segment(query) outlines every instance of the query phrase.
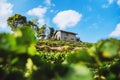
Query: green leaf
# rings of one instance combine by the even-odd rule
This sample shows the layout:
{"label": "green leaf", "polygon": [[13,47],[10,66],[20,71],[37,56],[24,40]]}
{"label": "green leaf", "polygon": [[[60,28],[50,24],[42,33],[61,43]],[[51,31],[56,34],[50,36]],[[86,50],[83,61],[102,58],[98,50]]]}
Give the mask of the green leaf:
{"label": "green leaf", "polygon": [[16,53],[18,54],[22,54],[27,52],[27,46],[25,45],[18,45],[16,48]]}
{"label": "green leaf", "polygon": [[15,57],[15,58],[10,61],[10,62],[12,65],[16,63],[17,61],[18,63],[18,57]]}
{"label": "green leaf", "polygon": [[79,64],[73,64],[69,67],[71,67],[66,75],[66,76],[61,79],[57,79],[60,80],[93,80],[93,76],[91,72],[86,66]]}
{"label": "green leaf", "polygon": [[3,33],[1,34],[0,35],[0,48],[3,49],[10,51],[15,50],[16,46],[16,41],[15,37],[11,34],[7,33]]}
{"label": "green leaf", "polygon": [[81,61],[84,62],[90,62],[91,61],[91,57],[87,51],[88,50],[82,49],[84,50],[79,50],[74,52],[67,55],[67,61],[70,63],[77,63]]}
{"label": "green leaf", "polygon": [[[20,45],[25,45],[30,46],[28,45],[35,44],[36,43],[36,39],[35,34],[33,29],[27,26],[24,26],[20,28],[21,32],[22,32],[22,36],[17,37],[17,44]],[[17,34],[16,32],[15,34]]]}
{"label": "green leaf", "polygon": [[119,46],[119,45],[115,43],[110,41],[105,41],[107,42],[102,43],[100,47],[99,46],[99,51],[102,52],[102,56],[106,58],[110,58],[114,57],[117,53]]}
{"label": "green leaf", "polygon": [[30,47],[28,49],[28,53],[32,56],[34,56],[35,55],[37,51],[36,50],[35,45],[30,45]]}

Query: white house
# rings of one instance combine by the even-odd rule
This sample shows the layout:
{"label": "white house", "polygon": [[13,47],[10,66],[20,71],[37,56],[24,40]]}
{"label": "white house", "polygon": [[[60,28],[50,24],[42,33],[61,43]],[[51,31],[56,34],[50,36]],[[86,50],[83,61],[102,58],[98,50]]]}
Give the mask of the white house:
{"label": "white house", "polygon": [[61,30],[57,30],[54,35],[54,39],[59,40],[65,40],[76,41],[77,40],[76,35],[78,34],[71,32],[69,32]]}
{"label": "white house", "polygon": [[46,35],[45,34],[41,34],[38,39],[45,39]]}

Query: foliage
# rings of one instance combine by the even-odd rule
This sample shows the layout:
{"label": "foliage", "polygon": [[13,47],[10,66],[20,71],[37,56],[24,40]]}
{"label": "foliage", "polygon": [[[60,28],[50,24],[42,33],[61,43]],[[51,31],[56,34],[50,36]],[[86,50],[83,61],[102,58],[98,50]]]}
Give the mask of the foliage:
{"label": "foliage", "polygon": [[[34,32],[32,28],[27,26],[23,26],[15,30],[13,34],[7,33],[1,33],[0,36],[0,80],[49,80],[120,80],[120,71],[119,73],[120,65],[120,40],[114,39],[112,39],[102,40],[97,43],[93,44],[84,43],[82,42],[62,41],[49,41],[47,40],[43,41],[41,40],[37,42]],[[57,51],[53,52],[51,51],[47,51],[48,48],[44,51],[38,49],[40,48],[35,49],[37,45],[45,46],[44,48],[48,47],[55,46],[64,46],[64,50],[66,50],[66,51],[59,52]],[[77,50],[67,50],[75,46],[83,47],[81,49]]]}
{"label": "foliage", "polygon": [[49,27],[50,31],[49,38],[50,40],[54,34],[55,31],[53,27]]}
{"label": "foliage", "polygon": [[46,45],[52,47],[57,47],[64,46],[77,47],[89,47],[93,45],[90,43],[80,42],[66,41],[52,40],[39,40],[37,44],[40,45]]}
{"label": "foliage", "polygon": [[38,30],[38,35],[36,36],[40,37],[46,35],[44,36],[48,39],[51,39],[54,33],[54,28],[53,27],[49,27],[45,24],[41,26]]}
{"label": "foliage", "polygon": [[34,19],[27,21],[27,24],[26,25],[31,27],[36,31],[34,32],[38,32],[39,28],[38,27],[38,21],[35,19]]}
{"label": "foliage", "polygon": [[[14,34],[4,33],[0,34],[0,39],[1,37],[0,42],[0,67],[3,71],[5,73],[3,78],[6,80],[10,80],[10,79],[14,80],[18,79],[16,80],[23,80],[23,77],[25,76],[23,76],[25,69],[26,71],[25,66],[27,62],[27,59],[31,56],[35,55],[36,54],[36,50],[34,46],[35,42],[36,44],[36,40],[35,38],[33,29],[32,29],[29,27],[21,27],[21,28],[17,30]],[[31,34],[29,33],[30,31],[31,33]],[[14,74],[16,75],[13,75]],[[15,79],[12,79],[13,78]]]}
{"label": "foliage", "polygon": [[40,37],[40,35],[45,35],[46,25],[45,23],[44,25],[41,25],[43,26],[39,28],[38,33],[38,37]]}
{"label": "foliage", "polygon": [[19,14],[14,14],[13,16],[9,17],[8,16],[7,22],[8,26],[10,26],[12,31],[15,31],[18,27],[23,26],[29,26],[33,28],[37,33],[38,29],[38,26],[35,20],[33,20],[27,21],[27,18],[26,17]]}
{"label": "foliage", "polygon": [[19,14],[16,14],[12,16],[7,19],[7,22],[9,26],[10,26],[13,31],[19,26],[22,26],[27,23],[26,17]]}

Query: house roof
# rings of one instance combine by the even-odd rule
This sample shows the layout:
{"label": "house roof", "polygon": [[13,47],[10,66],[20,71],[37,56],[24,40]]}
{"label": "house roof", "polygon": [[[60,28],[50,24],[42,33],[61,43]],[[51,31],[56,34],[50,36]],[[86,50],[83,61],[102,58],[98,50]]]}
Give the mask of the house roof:
{"label": "house roof", "polygon": [[46,36],[46,35],[42,33],[42,34],[39,35],[41,36]]}
{"label": "house roof", "polygon": [[70,32],[62,30],[57,30],[55,33],[55,34],[59,31],[66,33],[73,34],[73,35],[77,35],[77,33]]}

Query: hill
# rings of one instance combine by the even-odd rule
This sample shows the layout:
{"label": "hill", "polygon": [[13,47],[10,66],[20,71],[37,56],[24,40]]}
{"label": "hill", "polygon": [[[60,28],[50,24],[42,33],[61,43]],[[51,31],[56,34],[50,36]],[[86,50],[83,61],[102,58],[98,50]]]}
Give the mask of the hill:
{"label": "hill", "polygon": [[68,51],[75,50],[83,48],[89,47],[93,44],[85,42],[78,42],[70,41],[66,41],[60,40],[62,41],[58,40],[40,40],[38,41],[36,46],[37,50],[44,51],[49,51],[47,52],[52,51]]}

